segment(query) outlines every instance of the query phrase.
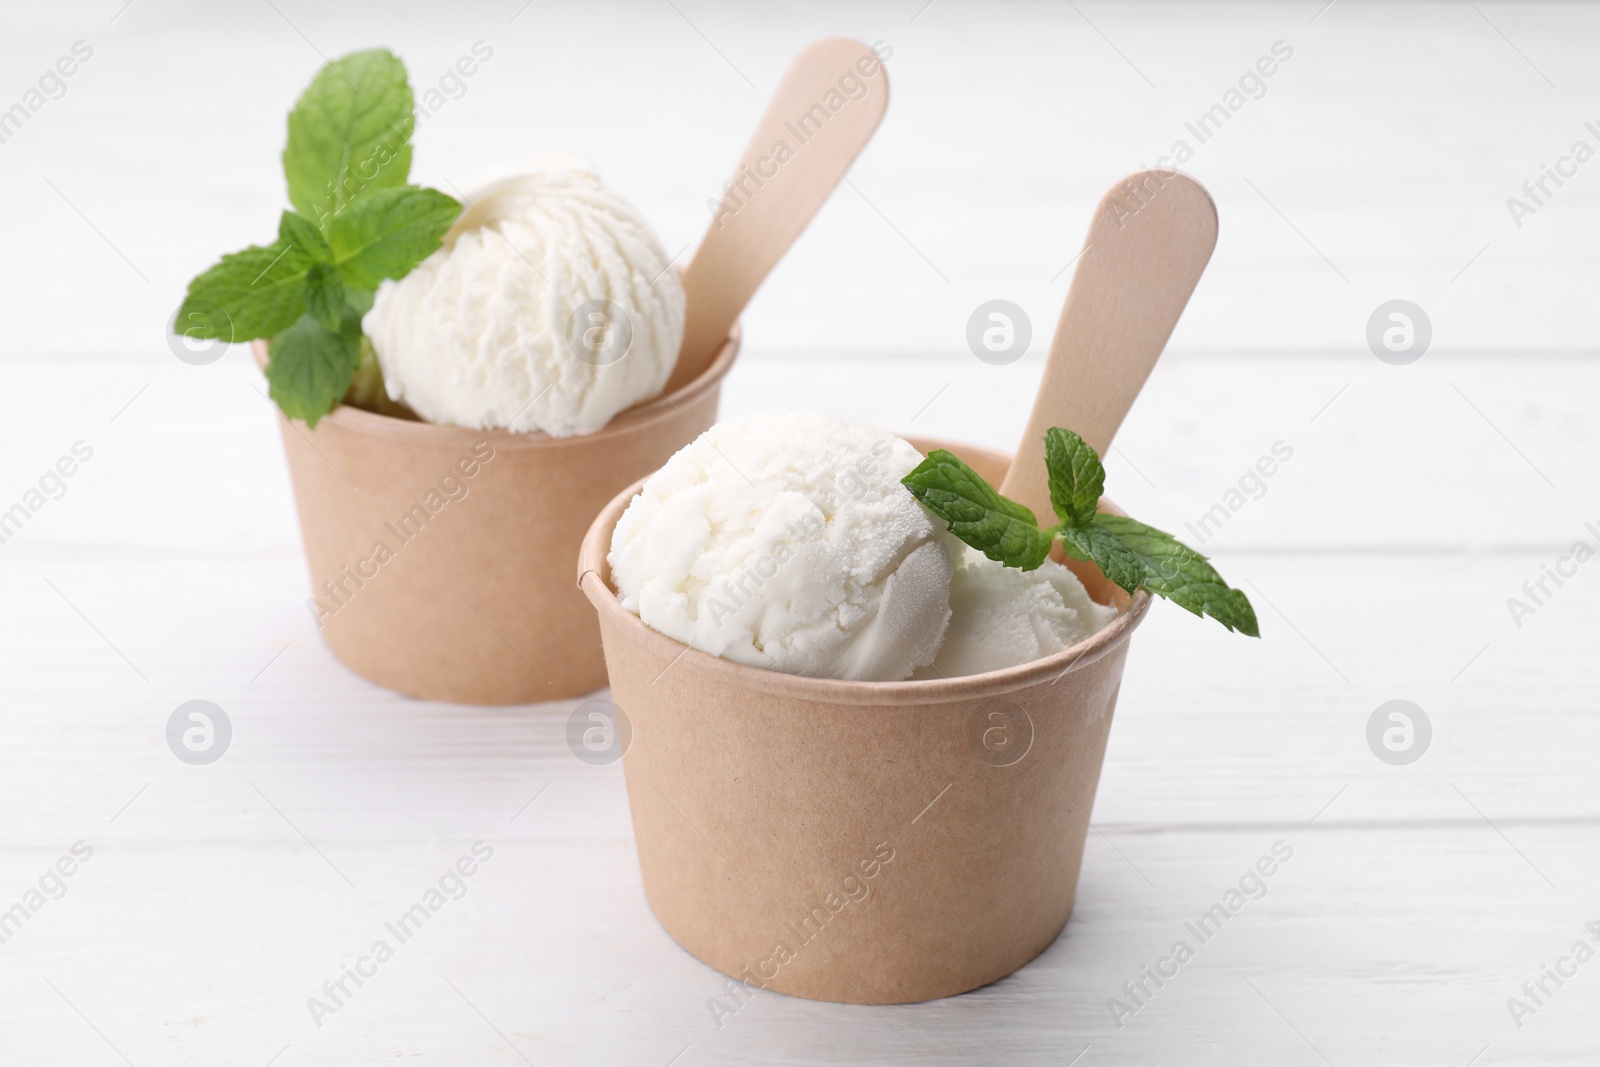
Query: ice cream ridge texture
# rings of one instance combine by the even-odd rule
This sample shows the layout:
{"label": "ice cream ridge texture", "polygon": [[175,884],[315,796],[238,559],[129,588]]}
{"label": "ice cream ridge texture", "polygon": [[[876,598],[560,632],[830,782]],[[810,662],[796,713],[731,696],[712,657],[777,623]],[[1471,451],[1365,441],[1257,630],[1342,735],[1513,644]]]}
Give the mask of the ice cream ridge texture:
{"label": "ice cream ridge texture", "polygon": [[565,157],[549,156],[514,177],[491,184],[472,196],[440,248],[399,281],[383,281],[362,324],[374,347],[389,396],[431,422],[481,429],[498,428],[563,436],[594,433],[619,412],[658,396],[677,358],[684,327],[685,295],[666,252],[641,215],[583,164]]}
{"label": "ice cream ridge texture", "polygon": [[933,678],[998,669],[1062,650],[1108,623],[1116,610],[1092,602],[1070,570],[1048,561],[1035,572],[1011,570],[967,550],[900,482],[924,458],[909,442],[876,427],[820,414],[789,411],[718,424],[673,456],[636,495],[614,529],[608,561],[621,604],[654,629],[703,652],[752,666],[811,677],[873,681]]}

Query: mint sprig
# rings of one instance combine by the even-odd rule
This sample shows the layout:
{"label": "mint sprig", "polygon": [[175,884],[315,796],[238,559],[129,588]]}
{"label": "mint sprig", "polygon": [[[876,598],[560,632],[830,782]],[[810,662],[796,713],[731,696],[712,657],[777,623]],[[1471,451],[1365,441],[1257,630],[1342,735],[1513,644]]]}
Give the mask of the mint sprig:
{"label": "mint sprig", "polygon": [[1229,630],[1260,637],[1254,609],[1242,591],[1229,587],[1204,556],[1165,532],[1127,517],[1099,513],[1097,509],[1104,482],[1104,468],[1096,451],[1072,431],[1054,427],[1045,434],[1046,465],[1052,506],[1060,522],[1042,530],[1030,509],[1005,497],[951,452],[936,449],[901,481],[918,500],[948,524],[952,534],[993,560],[1025,570],[1035,570],[1048,555],[1055,538],[1060,537],[1065,552],[1073,558],[1094,563],[1108,579],[1130,593],[1141,586],[1199,616],[1211,616]]}
{"label": "mint sprig", "polygon": [[292,210],[281,214],[277,241],[230,254],[191,281],[176,320],[185,336],[238,342],[270,338],[269,393],[288,417],[304,419],[311,427],[348,393],[361,358],[361,316],[372,307],[373,292],[382,280],[401,278],[436,249],[463,206],[438,190],[408,185],[415,103],[403,63],[384,48],[349,54],[324,66],[290,112],[283,162]]}

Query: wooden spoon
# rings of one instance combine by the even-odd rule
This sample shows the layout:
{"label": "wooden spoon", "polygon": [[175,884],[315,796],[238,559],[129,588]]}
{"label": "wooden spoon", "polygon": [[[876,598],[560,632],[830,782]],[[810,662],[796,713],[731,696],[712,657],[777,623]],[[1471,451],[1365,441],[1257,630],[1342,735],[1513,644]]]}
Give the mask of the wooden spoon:
{"label": "wooden spoon", "polygon": [[1216,207],[1203,185],[1175,171],[1146,170],[1123,179],[1108,192],[1096,210],[1052,342],[1043,379],[1024,436],[999,491],[1030,508],[1046,526],[1053,521],[1042,440],[1048,427],[1058,426],[1075,431],[1103,456],[1170,336],[1214,249],[1218,230]]}
{"label": "wooden spoon", "polygon": [[733,175],[707,233],[683,276],[687,297],[686,327],[678,361],[664,390],[669,394],[693,380],[708,366],[757,288],[817,212],[876,130],[888,103],[888,75],[868,45],[845,38],[828,38],[809,46],[793,61]]}

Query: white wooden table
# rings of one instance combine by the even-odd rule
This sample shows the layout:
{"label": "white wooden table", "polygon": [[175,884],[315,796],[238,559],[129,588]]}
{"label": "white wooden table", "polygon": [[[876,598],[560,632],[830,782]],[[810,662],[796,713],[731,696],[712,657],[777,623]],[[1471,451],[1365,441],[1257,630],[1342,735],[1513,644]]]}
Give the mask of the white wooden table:
{"label": "white wooden table", "polygon": [[[614,6],[505,2],[354,10],[291,0],[5,5],[0,108],[82,39],[94,54],[0,149],[7,236],[0,262],[0,507],[9,507],[80,440],[93,455],[0,551],[0,909],[40,902],[0,947],[0,1064],[857,1064],[1593,1064],[1600,1055],[1600,961],[1525,994],[1600,918],[1600,725],[1595,718],[1600,564],[1586,564],[1516,625],[1506,603],[1599,524],[1594,305],[1600,163],[1588,163],[1516,226],[1505,203],[1600,122],[1600,8],[1526,3],[990,6],[943,0],[761,10],[694,0]],[[1223,234],[1210,272],[1108,461],[1111,492],[1134,514],[1183,533],[1280,440],[1294,455],[1204,546],[1262,613],[1259,644],[1160,606],[1134,640],[1072,922],[1056,945],[1011,979],[949,1001],[877,1010],[762,995],[717,1027],[708,1008],[723,980],[667,938],[642,901],[620,769],[580,763],[563,740],[569,703],[493,710],[412,702],[354,678],[317,642],[279,441],[243,350],[205,368],[178,363],[161,336],[186,279],[218,253],[274,232],[284,109],[326,55],[386,42],[425,84],[481,39],[495,57],[418,135],[416,179],[465,185],[473,171],[546,148],[587,156],[655,221],[670,248],[686,247],[790,54],[828,32],[892,43],[893,104],[878,139],[746,316],[748,347],[725,388],[726,414],[800,405],[1009,448],[1024,417],[1090,206],[1114,177],[1158,158],[1278,40],[1294,54],[1186,165],[1217,195]],[[306,1004],[479,839],[494,850],[466,891],[317,1027]],[[1294,858],[1120,1028],[1107,1005],[1280,840]],[[966,316],[994,296],[1023,305],[1039,339],[1021,363],[991,368],[965,350]],[[220,763],[189,767],[166,747],[168,714],[196,697],[224,707],[235,733]],[[1420,362],[1391,367],[1367,350],[1367,316],[1397,297],[1427,310],[1434,342]],[[1425,708],[1432,743],[1419,762],[1393,767],[1368,749],[1367,719],[1391,698]]]}

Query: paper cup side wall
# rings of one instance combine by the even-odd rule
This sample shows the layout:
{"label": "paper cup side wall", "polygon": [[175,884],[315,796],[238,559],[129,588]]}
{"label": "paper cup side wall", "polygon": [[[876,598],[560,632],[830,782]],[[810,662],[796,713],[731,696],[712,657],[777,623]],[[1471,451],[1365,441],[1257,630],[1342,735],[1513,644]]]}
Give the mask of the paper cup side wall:
{"label": "paper cup side wall", "polygon": [[279,416],[311,580],[309,605],[332,652],[352,670],[378,684],[420,698],[472,704],[512,704],[558,699],[593,691],[607,684],[598,625],[571,577],[589,521],[618,491],[650,473],[715,420],[721,380],[738,349],[735,336],[703,377],[674,397],[625,413],[594,435],[562,439],[412,423],[339,407],[312,430]]}
{"label": "paper cup side wall", "polygon": [[[959,700],[922,707],[833,706],[753,693],[673,670],[603,624],[615,701],[630,717],[634,734],[624,764],[645,893],[660,922],[682,946],[718,970],[787,994],[833,1001],[898,1003],[952,995],[995,981],[1024,965],[1052,943],[1069,917],[1127,644],[1081,670],[1002,699]],[[1013,763],[982,748],[982,733],[1004,729],[1027,747]]]}

